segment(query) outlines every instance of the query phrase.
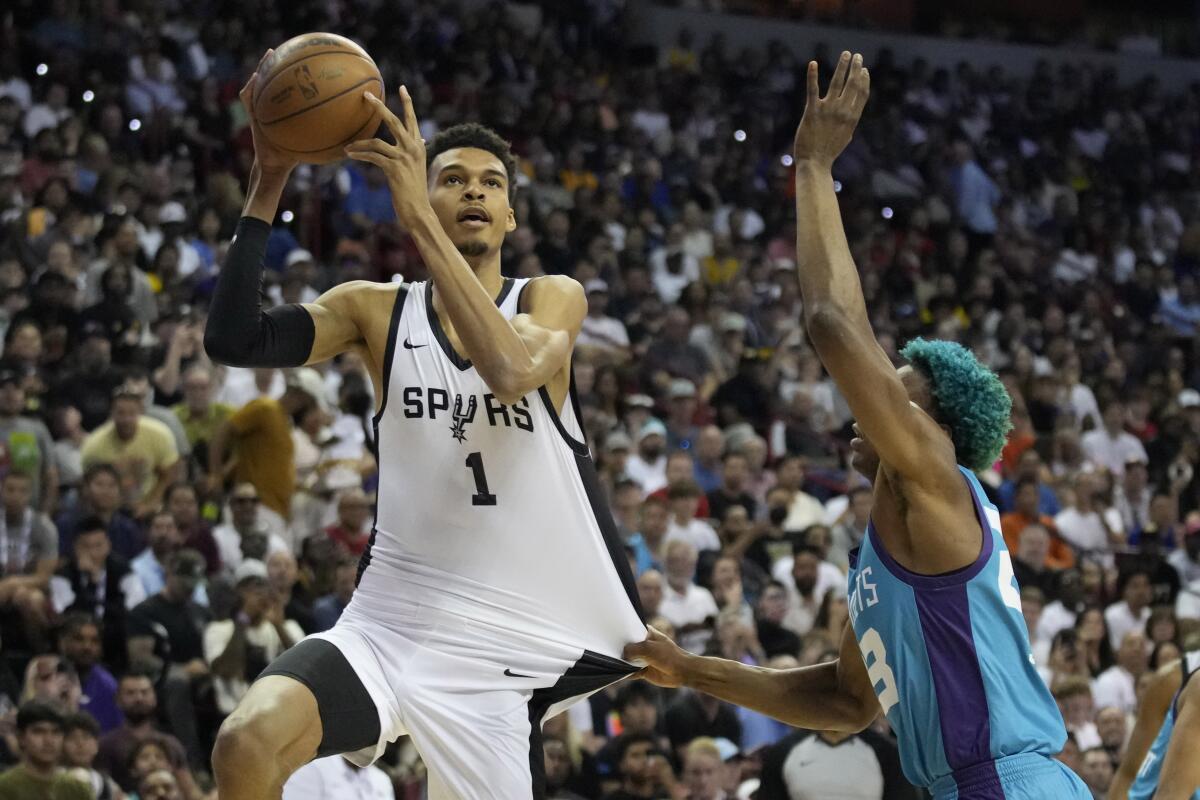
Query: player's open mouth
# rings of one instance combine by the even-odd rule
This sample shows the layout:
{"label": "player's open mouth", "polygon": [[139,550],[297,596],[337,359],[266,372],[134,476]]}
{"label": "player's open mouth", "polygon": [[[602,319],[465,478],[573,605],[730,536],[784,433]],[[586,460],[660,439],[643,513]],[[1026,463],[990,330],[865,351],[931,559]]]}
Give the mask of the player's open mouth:
{"label": "player's open mouth", "polygon": [[473,229],[481,229],[487,227],[490,223],[490,216],[484,208],[475,206],[461,210],[456,220],[465,227]]}

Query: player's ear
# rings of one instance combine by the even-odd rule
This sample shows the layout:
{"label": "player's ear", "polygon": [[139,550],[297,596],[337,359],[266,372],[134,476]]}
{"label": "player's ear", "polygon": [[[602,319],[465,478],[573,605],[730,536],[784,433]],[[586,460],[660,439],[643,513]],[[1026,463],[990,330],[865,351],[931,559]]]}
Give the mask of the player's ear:
{"label": "player's ear", "polygon": [[515,213],[511,206],[508,211],[505,225],[506,229],[506,232],[513,232],[517,227],[517,223],[515,219]]}

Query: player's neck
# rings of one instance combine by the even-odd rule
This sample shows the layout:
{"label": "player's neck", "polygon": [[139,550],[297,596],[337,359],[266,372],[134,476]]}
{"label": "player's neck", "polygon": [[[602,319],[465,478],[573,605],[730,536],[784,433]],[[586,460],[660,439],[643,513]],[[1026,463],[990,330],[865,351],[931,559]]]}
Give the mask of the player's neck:
{"label": "player's neck", "polygon": [[[500,267],[500,254],[497,252],[476,258],[472,257],[464,257],[468,265],[477,277],[486,293],[491,299],[499,296],[504,280]],[[437,281],[431,278],[434,285],[434,299],[435,309],[441,313],[444,309],[437,287]]]}

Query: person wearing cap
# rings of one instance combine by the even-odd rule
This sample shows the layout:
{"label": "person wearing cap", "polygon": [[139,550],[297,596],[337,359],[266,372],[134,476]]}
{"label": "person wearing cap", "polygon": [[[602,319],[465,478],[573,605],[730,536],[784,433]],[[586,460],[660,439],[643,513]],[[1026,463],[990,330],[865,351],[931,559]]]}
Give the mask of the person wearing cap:
{"label": "person wearing cap", "polygon": [[213,671],[218,709],[224,714],[231,713],[248,689],[249,685],[272,660],[304,637],[304,632],[296,621],[285,618],[283,606],[270,587],[267,566],[258,559],[247,559],[235,570],[234,577],[239,607],[230,619],[210,622],[204,631],[204,654]]}
{"label": "person wearing cap", "polygon": [[58,491],[58,473],[55,463],[54,441],[46,427],[39,419],[23,416],[26,399],[21,373],[12,364],[0,363],[0,447],[4,455],[3,471],[15,470],[26,473],[32,481],[33,506],[45,513],[51,513],[56,505]]}
{"label": "person wearing cap", "polygon": [[195,765],[207,763],[207,756],[200,744],[193,695],[194,685],[208,676],[210,671],[204,656],[203,631],[212,614],[194,601],[194,593],[206,574],[204,558],[196,551],[185,548],[174,552],[168,559],[166,580],[163,590],[140,603],[130,611],[128,621],[128,651],[130,665],[153,665],[165,678],[160,685],[169,727],[186,749],[189,761]]}
{"label": "person wearing cap", "polygon": [[[209,443],[208,465],[209,469],[208,487],[211,492],[220,491],[228,474],[234,481],[254,484],[265,510],[276,515],[272,527],[281,532],[286,529],[296,482],[295,447],[292,435],[292,421],[299,412],[313,404],[323,402],[324,388],[318,373],[310,368],[301,368],[288,372],[284,394],[279,400],[266,396],[257,397],[236,411],[218,427]],[[232,451],[232,463],[227,463],[227,458]]]}
{"label": "person wearing cap", "polygon": [[629,456],[626,463],[626,474],[640,485],[645,493],[651,493],[666,485],[666,466],[667,458],[665,454],[667,429],[661,421],[655,418],[649,418],[637,433],[637,452]]}
{"label": "person wearing cap", "polygon": [[183,466],[171,430],[161,422],[144,415],[145,396],[131,386],[121,386],[114,393],[110,420],[91,433],[84,441],[81,452],[83,468],[102,463],[112,463],[120,473],[127,503],[133,508],[136,516],[143,516],[161,504],[166,488],[183,475]]}
{"label": "person wearing cap", "polygon": [[288,253],[284,261],[284,269],[278,284],[273,284],[268,290],[268,295],[275,304],[294,303],[313,303],[319,298],[319,292],[311,285],[317,281],[317,271],[315,259],[311,252],[302,248],[297,248]]}
{"label": "person wearing cap", "polygon": [[630,355],[630,340],[624,323],[618,319],[607,315],[609,296],[609,286],[603,279],[595,278],[585,284],[588,306],[576,344],[581,348],[595,348],[604,358],[617,363],[622,363],[628,360]]}
{"label": "person wearing cap", "polygon": [[668,412],[666,422],[668,431],[667,440],[668,448],[672,450],[690,450],[699,434],[700,429],[694,422],[698,403],[695,385],[690,380],[679,378],[671,381],[667,389]]}
{"label": "person wearing cap", "polygon": [[199,253],[186,237],[188,217],[184,205],[175,199],[161,205],[158,215],[158,222],[161,233],[161,241],[154,249],[156,254],[164,245],[173,245],[178,253],[178,276],[183,279],[191,276],[203,263]]}

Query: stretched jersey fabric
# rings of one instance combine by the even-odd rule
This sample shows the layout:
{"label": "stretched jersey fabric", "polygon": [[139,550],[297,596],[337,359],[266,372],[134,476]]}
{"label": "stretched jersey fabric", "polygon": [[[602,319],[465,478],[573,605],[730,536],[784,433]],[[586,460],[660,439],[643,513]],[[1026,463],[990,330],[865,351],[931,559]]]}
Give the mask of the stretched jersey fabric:
{"label": "stretched jersey fabric", "polygon": [[[1188,681],[1200,668],[1200,651],[1192,651],[1187,653],[1181,661],[1183,675],[1180,687],[1172,701],[1159,732],[1145,758],[1129,791],[1129,800],[1152,800],[1158,786],[1161,770],[1173,731],[1177,715],[1177,707],[1179,696]],[[1200,790],[1192,794],[1192,800],[1200,800]]]}
{"label": "stretched jersey fabric", "polygon": [[1066,731],[1058,709],[1036,670],[1021,609],[1018,586],[1000,528],[999,512],[987,499],[973,473],[959,467],[973,500],[982,535],[981,551],[975,562],[961,569],[940,575],[919,575],[906,570],[888,554],[872,522],[860,547],[852,555],[848,581],[849,613],[862,656],[882,708],[897,736],[903,769],[910,782],[933,789],[935,797],[1008,798],[1027,795],[1004,788],[1030,771],[1052,771],[1071,797],[1078,778],[1049,758],[1065,744]]}

